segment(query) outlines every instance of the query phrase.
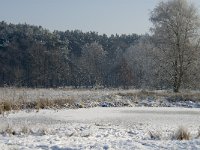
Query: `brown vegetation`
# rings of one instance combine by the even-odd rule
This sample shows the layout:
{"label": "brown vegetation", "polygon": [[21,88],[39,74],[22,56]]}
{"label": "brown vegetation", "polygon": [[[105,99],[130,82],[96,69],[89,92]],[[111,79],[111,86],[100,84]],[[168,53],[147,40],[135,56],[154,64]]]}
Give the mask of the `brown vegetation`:
{"label": "brown vegetation", "polygon": [[38,109],[36,110],[43,109],[50,109],[48,108],[56,109],[54,108],[59,109],[69,107],[73,107],[74,100],[72,99],[56,99],[52,100],[44,99],[38,99],[40,100],[29,102],[31,101],[23,101],[19,100],[15,101],[5,101],[7,100],[0,101],[0,114],[4,115],[4,113],[12,110],[16,110],[29,109]]}
{"label": "brown vegetation", "polygon": [[175,92],[165,91],[161,92],[145,90],[140,90],[142,91],[132,92],[122,93],[120,92],[116,94],[123,97],[131,97],[136,98],[136,97],[140,98],[144,98],[149,96],[152,97],[159,98],[163,97],[170,101],[188,101],[186,100],[195,101],[200,101],[200,93],[185,92],[173,93]]}
{"label": "brown vegetation", "polygon": [[186,128],[180,127],[175,134],[173,138],[173,139],[178,140],[189,140],[191,136],[190,133],[189,131],[188,133],[188,130]]}

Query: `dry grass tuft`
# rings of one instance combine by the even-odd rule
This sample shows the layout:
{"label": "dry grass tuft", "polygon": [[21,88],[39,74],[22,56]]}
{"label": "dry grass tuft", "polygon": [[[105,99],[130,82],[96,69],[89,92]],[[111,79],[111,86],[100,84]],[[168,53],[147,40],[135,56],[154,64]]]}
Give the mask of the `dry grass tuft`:
{"label": "dry grass tuft", "polygon": [[47,135],[49,132],[46,128],[42,128],[38,130],[38,133],[40,136]]}
{"label": "dry grass tuft", "polygon": [[29,134],[30,133],[30,129],[26,126],[23,126],[21,129],[21,133],[25,134]]}
{"label": "dry grass tuft", "polygon": [[0,104],[0,116],[2,114],[4,117],[4,109],[2,108],[4,108],[2,104]]}
{"label": "dry grass tuft", "polygon": [[173,138],[173,139],[178,140],[189,140],[191,136],[190,135],[190,134],[186,128],[180,127],[179,128],[176,132]]}
{"label": "dry grass tuft", "polygon": [[152,140],[161,140],[161,134],[158,132],[153,132],[149,131],[149,135]]}
{"label": "dry grass tuft", "polygon": [[11,111],[12,109],[12,105],[10,101],[1,101],[0,104],[0,115],[1,113],[4,117],[4,113],[7,111]]}
{"label": "dry grass tuft", "polygon": [[9,101],[3,101],[1,102],[0,103],[1,111],[5,111],[3,112],[7,111],[10,111],[12,106],[11,107],[11,102]]}
{"label": "dry grass tuft", "polygon": [[197,138],[200,138],[200,126],[198,130]]}
{"label": "dry grass tuft", "polygon": [[16,133],[10,125],[8,123],[8,126],[0,133],[2,134],[15,135],[16,135]]}

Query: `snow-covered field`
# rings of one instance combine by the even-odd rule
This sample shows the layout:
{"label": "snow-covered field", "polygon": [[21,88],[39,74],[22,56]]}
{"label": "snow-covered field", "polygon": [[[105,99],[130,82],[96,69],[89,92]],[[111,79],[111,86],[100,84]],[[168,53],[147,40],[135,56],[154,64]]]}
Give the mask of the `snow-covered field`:
{"label": "snow-covered field", "polygon": [[[68,99],[72,102],[61,109],[52,108],[50,109],[31,109],[17,110],[0,115],[0,150],[15,149],[32,150],[36,149],[49,150],[47,149],[56,150],[89,149],[177,149],[200,149],[200,93],[195,91],[183,92],[176,95],[169,91],[156,91],[104,89],[100,90],[90,89],[91,90],[79,89],[28,89],[6,88],[0,88],[0,101],[8,101],[12,103],[42,100],[40,99],[57,100]],[[190,134],[190,139],[181,141],[174,138],[177,131],[181,127],[186,128]]]}
{"label": "snow-covered field", "polygon": [[[92,108],[53,110],[41,110],[38,112],[34,111],[28,112],[24,111],[20,111],[16,113],[9,114],[8,116],[0,118],[0,127],[1,131],[0,140],[0,145],[1,149],[45,149],[60,150],[83,149],[200,149],[200,138],[197,138],[198,129],[200,125],[200,110],[195,108],[169,108],[139,107],[108,108],[97,107],[96,108]],[[172,139],[174,133],[180,125],[188,129],[191,134],[191,139],[183,141],[175,140]],[[2,132],[8,128],[8,123],[10,130],[15,131],[14,135]],[[149,132],[159,136],[155,136],[155,139],[150,136]],[[22,132],[23,128],[26,128],[26,132]]]}

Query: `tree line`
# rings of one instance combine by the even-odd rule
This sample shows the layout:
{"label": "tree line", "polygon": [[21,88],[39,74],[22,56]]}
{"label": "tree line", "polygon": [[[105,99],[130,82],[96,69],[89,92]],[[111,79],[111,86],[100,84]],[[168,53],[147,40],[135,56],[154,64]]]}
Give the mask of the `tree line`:
{"label": "tree line", "polygon": [[165,89],[172,88],[174,92],[178,92],[180,88],[187,88],[198,89],[200,84],[199,65],[200,60],[199,39],[199,30],[200,25],[198,12],[194,5],[185,0],[167,0],[169,1],[160,2],[151,13],[150,20],[153,24],[150,35],[139,35],[135,34],[127,35],[124,34],[107,36],[106,34],[100,35],[96,32],[83,32],[79,30],[67,31],[50,31],[39,26],[35,26],[26,24],[9,24],[3,21],[0,24],[0,86],[6,86],[47,87],[73,86],[76,87],[92,87],[96,86],[109,87],[120,87],[127,88],[131,87],[138,88]]}
{"label": "tree line", "polygon": [[119,77],[124,75],[119,65],[127,65],[120,56],[131,45],[135,44],[139,39],[141,37],[135,34],[129,35],[112,35],[109,37],[106,35],[100,35],[95,32],[90,32],[84,33],[78,30],[62,32],[58,31],[50,32],[50,31],[39,26],[35,26],[24,24],[9,24],[3,21],[0,24],[0,85],[16,86],[41,87],[76,86],[74,87],[84,86],[89,87],[98,85],[105,86],[112,86],[114,87],[123,85],[123,79]]}

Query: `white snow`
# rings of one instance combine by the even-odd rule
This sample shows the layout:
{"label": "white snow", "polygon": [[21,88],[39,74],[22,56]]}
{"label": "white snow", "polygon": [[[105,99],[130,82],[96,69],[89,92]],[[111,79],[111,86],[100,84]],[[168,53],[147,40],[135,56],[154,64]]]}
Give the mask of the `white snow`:
{"label": "white snow", "polygon": [[[156,96],[148,96],[140,97],[138,93],[142,90],[108,90],[104,89],[100,90],[70,89],[28,89],[6,88],[0,88],[0,100],[19,101],[17,100],[32,101],[42,99],[54,100],[57,99],[72,99],[73,103],[82,105],[86,108],[78,109],[58,109],[39,110],[39,113],[35,110],[30,110],[14,111],[11,113],[6,113],[4,117],[0,115],[0,149],[5,150],[9,149],[18,150],[18,149],[29,150],[40,149],[45,150],[49,149],[53,150],[90,149],[156,149],[200,149],[200,137],[196,138],[200,129],[200,101],[191,100],[170,100],[165,97],[154,95]],[[186,141],[171,140],[175,132],[180,126],[187,128],[191,135],[190,140]],[[165,93],[169,91],[153,91],[161,95]],[[149,132],[156,134],[155,138],[151,138]],[[195,93],[190,93],[198,96],[199,92]],[[22,132],[23,128],[26,133]]]}
{"label": "white snow", "polygon": [[[0,133],[0,149],[23,149],[27,150],[42,149],[62,150],[79,149],[200,149],[200,139],[196,138],[200,124],[200,109],[190,108],[174,108],[135,107],[109,108],[95,107],[97,108],[70,109],[56,110],[40,110],[39,112],[33,111],[30,112],[22,111],[12,113],[5,117],[0,116],[0,132],[4,131],[8,125],[15,131],[15,135],[11,135],[4,133]],[[191,139],[187,141],[172,140],[171,138],[174,133],[179,127],[180,125],[188,129],[191,134]],[[160,134],[160,139],[151,139],[148,133],[151,132]],[[22,134],[21,129],[26,126],[30,131],[29,133]]]}

